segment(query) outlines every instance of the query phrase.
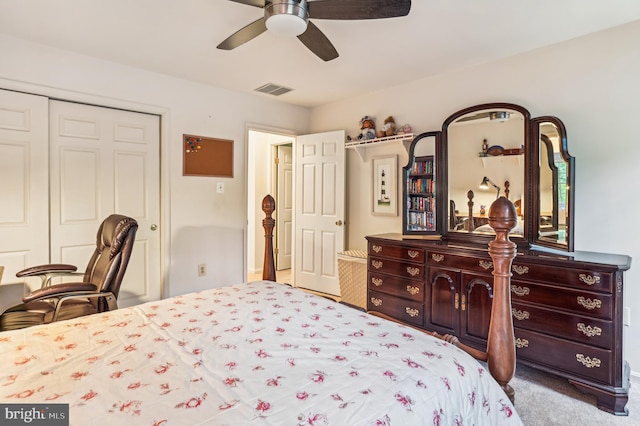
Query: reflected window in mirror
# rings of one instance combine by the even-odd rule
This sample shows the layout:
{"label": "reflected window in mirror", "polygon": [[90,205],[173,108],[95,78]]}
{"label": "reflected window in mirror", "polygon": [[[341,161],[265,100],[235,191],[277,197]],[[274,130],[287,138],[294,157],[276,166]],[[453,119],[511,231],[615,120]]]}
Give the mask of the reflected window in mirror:
{"label": "reflected window in mirror", "polygon": [[572,203],[571,194],[573,159],[566,151],[566,138],[563,125],[556,119],[552,121],[540,121],[538,128],[539,144],[538,207],[539,216],[537,225],[537,239],[536,243],[547,246],[572,250],[572,221],[570,209]]}

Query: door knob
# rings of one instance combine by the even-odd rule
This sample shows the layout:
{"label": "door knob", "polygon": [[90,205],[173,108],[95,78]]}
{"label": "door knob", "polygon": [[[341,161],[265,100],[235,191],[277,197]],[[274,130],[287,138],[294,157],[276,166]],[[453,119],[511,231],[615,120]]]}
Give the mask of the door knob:
{"label": "door knob", "polygon": [[158,228],[159,227],[155,224],[152,224],[150,227],[150,228],[152,231],[156,231]]}
{"label": "door knob", "polygon": [[342,226],[343,222],[340,220],[339,220],[335,222],[336,225],[341,226]]}

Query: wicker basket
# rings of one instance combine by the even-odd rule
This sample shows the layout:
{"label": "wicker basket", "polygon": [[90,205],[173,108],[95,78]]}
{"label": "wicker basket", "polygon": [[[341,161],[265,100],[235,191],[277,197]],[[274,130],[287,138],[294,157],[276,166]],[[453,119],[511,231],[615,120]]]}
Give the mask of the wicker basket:
{"label": "wicker basket", "polygon": [[349,250],[342,253],[338,253],[338,266],[339,280],[341,295],[341,302],[361,308],[366,310],[366,295],[367,273],[367,252],[359,250]]}

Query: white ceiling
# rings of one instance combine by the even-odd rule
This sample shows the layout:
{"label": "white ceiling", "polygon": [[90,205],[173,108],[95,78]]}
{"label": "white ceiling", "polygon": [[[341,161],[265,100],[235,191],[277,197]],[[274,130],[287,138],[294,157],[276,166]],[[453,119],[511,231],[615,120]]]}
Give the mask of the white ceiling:
{"label": "white ceiling", "polygon": [[[378,20],[350,21],[313,20],[333,43],[341,56],[327,63],[320,60],[295,38],[287,39],[267,32],[234,50],[226,51],[216,49],[217,45],[231,34],[262,16],[262,9],[224,0],[0,0],[0,33],[136,67],[247,93],[266,83],[274,83],[295,89],[277,99],[284,102],[310,107],[512,55],[640,19],[640,0],[414,0],[408,17]],[[270,94],[255,95],[272,98]]]}

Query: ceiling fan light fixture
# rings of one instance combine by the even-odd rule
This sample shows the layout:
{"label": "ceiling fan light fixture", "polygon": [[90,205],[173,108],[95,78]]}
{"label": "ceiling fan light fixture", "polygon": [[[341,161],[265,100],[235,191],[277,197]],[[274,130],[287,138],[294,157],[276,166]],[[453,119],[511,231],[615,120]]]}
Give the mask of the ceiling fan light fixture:
{"label": "ceiling fan light fixture", "polygon": [[291,37],[300,35],[306,31],[308,18],[307,2],[304,0],[298,2],[290,0],[275,0],[265,7],[265,23],[268,30],[278,35],[287,36]]}
{"label": "ceiling fan light fixture", "polygon": [[490,120],[494,120],[502,122],[508,120],[510,117],[510,112],[506,111],[491,111],[489,115]]}

